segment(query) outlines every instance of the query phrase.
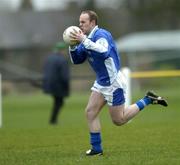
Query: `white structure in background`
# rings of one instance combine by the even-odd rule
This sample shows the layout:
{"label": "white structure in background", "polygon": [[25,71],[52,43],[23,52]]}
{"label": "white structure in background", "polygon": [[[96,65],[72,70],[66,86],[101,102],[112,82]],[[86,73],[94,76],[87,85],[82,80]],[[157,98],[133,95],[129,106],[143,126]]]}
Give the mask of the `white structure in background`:
{"label": "white structure in background", "polygon": [[[83,6],[88,1],[86,0],[32,0],[33,6],[35,10],[41,10],[58,9],[63,9],[67,8],[68,4],[71,2],[76,2],[79,7]],[[113,8],[118,8],[121,1],[123,2],[125,0],[113,0],[109,1],[99,0],[94,0],[95,5],[99,8],[106,8],[104,7]]]}
{"label": "white structure in background", "polygon": [[133,53],[147,51],[152,51],[171,50],[179,50],[180,48],[180,30],[176,30],[172,31],[155,31],[139,32],[130,34],[123,37],[116,41],[117,46],[119,51],[129,53]]}
{"label": "white structure in background", "polygon": [[[155,31],[139,32],[130,34],[120,38],[116,42],[118,50],[122,53],[125,53],[127,57],[129,66],[131,69],[133,71],[137,69],[139,64],[143,64],[143,65],[147,63],[161,61],[165,61],[175,59],[179,60],[180,58],[179,53],[176,53],[180,51],[180,30],[176,30],[170,31],[171,30],[167,31]],[[142,55],[140,54],[146,54],[146,58],[139,59],[137,60],[138,56]],[[152,55],[156,56],[156,58],[151,58]],[[177,52],[172,52],[175,51]]]}
{"label": "white structure in background", "polygon": [[[89,0],[31,0],[33,8],[37,11],[52,10],[61,10],[66,9],[71,2],[76,2],[79,7],[81,7],[85,5],[85,3]],[[0,11],[17,11],[19,8],[23,0],[0,0]],[[94,0],[95,6],[99,8],[110,8],[114,9],[118,8],[121,3],[125,1],[126,0],[113,0],[109,1],[99,0]]]}
{"label": "white structure in background", "polygon": [[70,2],[75,2],[79,5],[77,6],[81,6],[85,4],[87,0],[31,0],[32,2],[33,8],[38,11],[47,10],[59,10],[66,9],[68,6]]}

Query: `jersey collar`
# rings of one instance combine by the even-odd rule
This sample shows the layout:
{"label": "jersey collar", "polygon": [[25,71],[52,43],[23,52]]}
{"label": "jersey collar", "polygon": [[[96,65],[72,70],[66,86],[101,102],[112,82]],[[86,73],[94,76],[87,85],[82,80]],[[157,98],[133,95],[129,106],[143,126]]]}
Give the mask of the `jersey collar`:
{"label": "jersey collar", "polygon": [[98,25],[96,25],[92,30],[88,36],[88,38],[92,38],[94,34],[97,30],[98,29]]}

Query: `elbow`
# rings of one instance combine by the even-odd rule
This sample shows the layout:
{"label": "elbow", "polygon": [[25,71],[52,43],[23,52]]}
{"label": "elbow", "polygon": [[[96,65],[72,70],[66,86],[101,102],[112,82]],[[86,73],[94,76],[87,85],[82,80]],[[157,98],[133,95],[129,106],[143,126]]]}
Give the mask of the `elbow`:
{"label": "elbow", "polygon": [[77,60],[73,60],[71,57],[71,60],[72,64],[76,64],[75,65],[83,63],[83,61]]}
{"label": "elbow", "polygon": [[75,58],[71,56],[71,62],[74,64],[82,64],[85,60],[86,59],[79,58]]}
{"label": "elbow", "polygon": [[78,65],[78,64],[82,64],[84,62],[82,61],[75,61],[77,62],[73,62],[73,64]]}

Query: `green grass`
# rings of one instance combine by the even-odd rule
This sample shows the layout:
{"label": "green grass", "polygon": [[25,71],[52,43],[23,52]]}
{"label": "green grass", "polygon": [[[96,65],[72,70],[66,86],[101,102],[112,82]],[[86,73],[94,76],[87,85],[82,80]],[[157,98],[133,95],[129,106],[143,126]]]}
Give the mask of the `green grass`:
{"label": "green grass", "polygon": [[[51,102],[51,97],[41,94],[17,95],[3,96],[3,126],[0,130],[0,164],[3,165],[84,165],[167,165],[180,165],[180,100],[179,102],[180,94],[178,88],[167,90],[163,89],[158,91],[160,94],[167,96],[170,105],[167,109],[159,106],[149,106],[141,113],[129,123],[123,126],[119,127],[113,125],[109,116],[107,108],[104,108],[101,114],[102,133],[104,152],[104,156],[87,157],[83,154],[89,147],[89,134],[85,119],[84,111],[88,98],[88,94],[81,93],[77,94],[72,94],[66,101],[65,105],[59,118],[59,122],[57,126],[53,126],[48,124],[50,114]],[[144,94],[144,90],[133,95],[133,100],[135,100]]]}

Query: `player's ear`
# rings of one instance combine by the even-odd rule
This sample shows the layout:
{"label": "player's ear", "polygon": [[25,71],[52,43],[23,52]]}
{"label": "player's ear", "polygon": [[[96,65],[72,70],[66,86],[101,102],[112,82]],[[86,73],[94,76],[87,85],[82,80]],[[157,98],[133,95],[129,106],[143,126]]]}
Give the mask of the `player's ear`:
{"label": "player's ear", "polygon": [[96,24],[95,20],[93,20],[91,21],[94,26],[96,26]]}

